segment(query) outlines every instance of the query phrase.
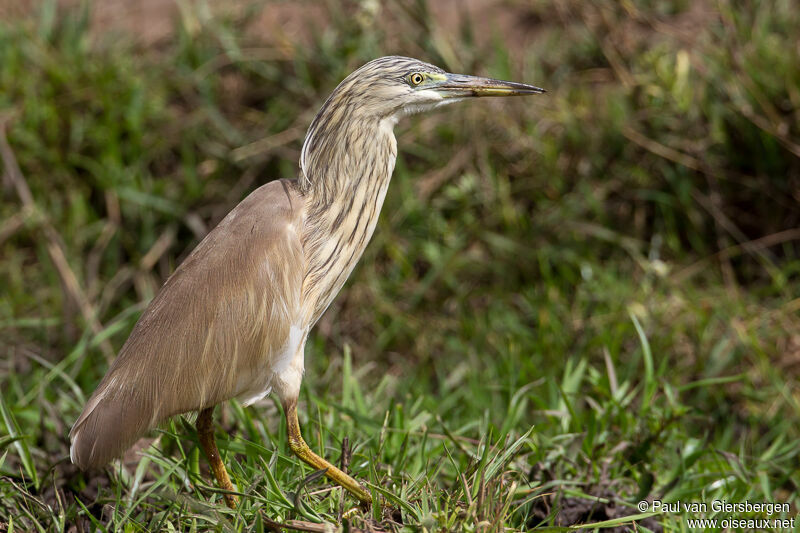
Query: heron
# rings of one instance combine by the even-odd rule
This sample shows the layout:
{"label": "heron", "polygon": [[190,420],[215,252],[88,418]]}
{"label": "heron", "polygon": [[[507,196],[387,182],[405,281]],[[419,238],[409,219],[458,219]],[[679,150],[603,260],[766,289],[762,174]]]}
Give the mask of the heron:
{"label": "heron", "polygon": [[350,74],[333,91],[314,118],[303,141],[297,178],[270,181],[250,193],[202,240],[172,274],[150,302],[71,429],[70,460],[83,470],[101,467],[125,452],[145,433],[177,414],[198,411],[196,426],[199,441],[227,505],[234,509],[239,500],[216,445],[212,415],[215,405],[234,398],[247,406],[275,392],[286,417],[289,447],[295,455],[345,489],[365,505],[372,502],[371,493],[355,479],[312,451],[303,439],[297,415],[297,403],[304,371],[304,348],[310,332],[349,277],[374,232],[395,165],[398,150],[393,129],[400,118],[471,97],[541,94],[545,90],[528,84],[450,73],[433,65],[407,57],[389,56],[372,60]]}

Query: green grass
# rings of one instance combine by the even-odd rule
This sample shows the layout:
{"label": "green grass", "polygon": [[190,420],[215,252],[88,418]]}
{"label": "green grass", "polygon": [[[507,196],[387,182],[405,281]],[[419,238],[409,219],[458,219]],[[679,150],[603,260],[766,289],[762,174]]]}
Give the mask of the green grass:
{"label": "green grass", "polygon": [[[485,46],[468,23],[451,36],[430,25],[425,2],[403,1],[386,5],[374,21],[366,3],[327,4],[332,22],[315,30],[311,42],[276,51],[245,30],[251,17],[205,17],[202,10],[185,12],[169,42],[145,49],[117,33],[89,33],[86,11],[54,12],[50,3],[25,23],[0,23],[0,119],[35,203],[25,209],[7,177],[0,198],[0,447],[0,531],[109,530],[264,531],[268,520],[328,523],[334,528],[439,531],[569,530],[581,524],[632,530],[690,531],[689,518],[765,517],[767,513],[639,513],[639,500],[787,502],[791,509],[768,518],[796,518],[800,500],[800,334],[800,55],[800,13],[789,0],[736,5],[654,1],[596,6],[585,2],[505,1],[532,37],[526,47],[515,46],[498,30]],[[68,430],[149,299],[207,230],[252,189],[267,180],[295,175],[303,134],[315,111],[337,82],[361,63],[387,52],[417,56],[453,70],[531,82],[549,89],[543,98],[466,103],[405,121],[397,129],[400,156],[378,229],[350,282],[309,338],[299,414],[311,448],[338,462],[345,437],[352,448],[350,471],[390,505],[362,510],[290,454],[280,406],[270,400],[249,409],[230,402],[217,415],[219,444],[243,500],[236,512],[225,507],[209,476],[189,417],[175,418],[138,455],[86,475],[68,463]],[[62,282],[71,270],[78,282],[78,301]],[[53,248],[62,249],[70,270],[53,262]]]}

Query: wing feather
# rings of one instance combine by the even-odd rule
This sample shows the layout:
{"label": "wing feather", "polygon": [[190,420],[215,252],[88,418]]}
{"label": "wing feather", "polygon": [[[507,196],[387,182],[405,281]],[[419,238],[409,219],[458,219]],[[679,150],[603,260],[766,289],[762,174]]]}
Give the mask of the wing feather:
{"label": "wing feather", "polygon": [[261,187],[244,199],[193,251],[167,281],[143,314],[70,432],[72,461],[83,469],[101,466],[125,451],[145,432],[173,415],[212,406],[249,390],[261,380],[267,388],[271,368],[289,337],[290,328],[300,311],[300,296],[304,266],[299,234],[302,221],[302,202],[291,182],[275,181]]}

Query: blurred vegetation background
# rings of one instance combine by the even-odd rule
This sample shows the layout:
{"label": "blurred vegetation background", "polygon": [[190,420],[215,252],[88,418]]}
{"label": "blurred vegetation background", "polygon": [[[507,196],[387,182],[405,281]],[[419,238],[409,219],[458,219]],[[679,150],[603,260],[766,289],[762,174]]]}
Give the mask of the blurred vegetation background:
{"label": "blurred vegetation background", "polygon": [[236,513],[220,506],[184,418],[162,430],[140,464],[134,455],[101,473],[82,474],[69,464],[67,431],[157,288],[208,231],[253,188],[274,178],[295,176],[305,130],[324,99],[344,76],[373,57],[395,54],[417,57],[453,71],[528,82],[547,88],[545,97],[459,104],[398,125],[398,163],[376,234],[348,285],[311,335],[303,399],[308,441],[335,460],[346,435],[355,447],[351,468],[400,510],[351,515],[352,527],[376,530],[520,530],[599,522],[618,529],[685,530],[688,514],[637,513],[636,501],[786,501],[792,510],[770,518],[796,516],[800,498],[800,389],[800,11],[792,0],[579,2],[549,0],[237,2],[223,8],[204,2],[144,0],[124,3],[0,3],[0,156],[0,352],[0,529],[51,530],[262,529],[264,519],[342,523],[341,495],[317,479],[304,483],[305,470],[289,454],[278,408],[272,401],[246,410],[234,403],[223,409],[224,449],[239,489],[251,495]]}

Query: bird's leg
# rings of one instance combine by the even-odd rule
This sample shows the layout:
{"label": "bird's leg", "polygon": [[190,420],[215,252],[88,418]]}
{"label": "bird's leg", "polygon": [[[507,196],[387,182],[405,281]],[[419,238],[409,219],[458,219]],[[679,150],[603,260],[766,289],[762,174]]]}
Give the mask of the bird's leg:
{"label": "bird's leg", "polygon": [[314,468],[326,470],[325,475],[334,482],[350,492],[363,503],[368,504],[372,502],[371,494],[356,480],[312,451],[302,437],[297,417],[296,400],[289,400],[283,404],[287,421],[289,447],[295,455]]}
{"label": "bird's leg", "polygon": [[[235,490],[227,472],[226,468],[221,459],[215,440],[212,416],[213,414],[213,406],[200,411],[196,424],[199,440],[208,460],[213,473],[219,487],[224,490],[229,491]],[[235,509],[238,503],[237,495],[225,493],[224,498],[229,508]]]}

